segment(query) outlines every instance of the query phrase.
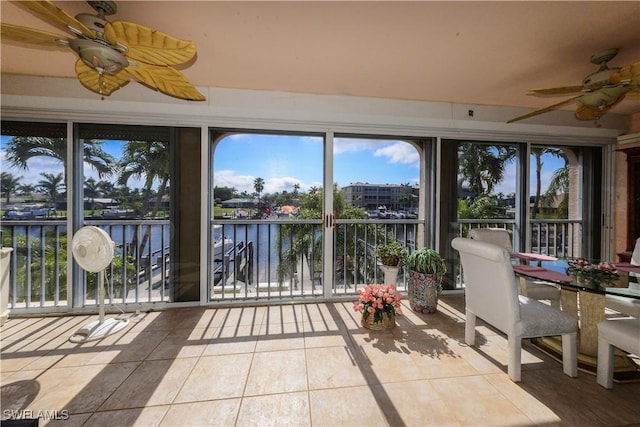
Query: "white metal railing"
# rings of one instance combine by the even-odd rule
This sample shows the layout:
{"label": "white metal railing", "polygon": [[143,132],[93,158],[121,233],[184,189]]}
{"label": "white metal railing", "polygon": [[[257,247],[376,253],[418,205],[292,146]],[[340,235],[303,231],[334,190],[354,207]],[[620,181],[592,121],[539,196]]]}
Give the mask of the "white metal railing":
{"label": "white metal railing", "polygon": [[[292,300],[324,296],[323,280],[327,276],[331,284],[330,294],[335,296],[356,294],[358,288],[369,283],[381,283],[384,271],[375,256],[376,245],[394,238],[411,251],[419,240],[418,231],[423,222],[411,219],[379,219],[353,220],[341,219],[336,222],[331,273],[323,271],[322,220],[268,219],[254,220],[214,220],[211,224],[211,267],[209,271],[208,301]],[[2,224],[2,243],[14,249],[10,254],[9,303],[11,309],[31,311],[67,308],[67,241],[66,221],[57,219],[4,220]],[[169,220],[92,220],[85,223],[103,228],[116,243],[116,256],[107,271],[107,304],[134,304],[170,301],[170,264],[171,225]],[[582,236],[582,222],[571,220],[536,220],[531,222],[529,248],[533,252],[565,257],[581,257],[580,248],[576,243]],[[458,220],[457,235],[465,237],[470,229],[478,227],[501,227],[513,232],[515,222],[509,219],[479,220]],[[84,306],[96,304],[97,276],[91,272],[83,276]],[[396,281],[399,291],[406,291],[407,273],[401,270]]]}

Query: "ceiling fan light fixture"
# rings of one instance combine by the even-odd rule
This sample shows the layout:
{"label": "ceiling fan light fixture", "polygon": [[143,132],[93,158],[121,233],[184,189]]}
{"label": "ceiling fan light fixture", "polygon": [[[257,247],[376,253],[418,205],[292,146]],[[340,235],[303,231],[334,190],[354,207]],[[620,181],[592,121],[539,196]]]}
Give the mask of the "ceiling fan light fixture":
{"label": "ceiling fan light fixture", "polygon": [[97,40],[79,39],[71,39],[68,44],[86,64],[100,73],[115,74],[129,65],[128,60],[121,53]]}

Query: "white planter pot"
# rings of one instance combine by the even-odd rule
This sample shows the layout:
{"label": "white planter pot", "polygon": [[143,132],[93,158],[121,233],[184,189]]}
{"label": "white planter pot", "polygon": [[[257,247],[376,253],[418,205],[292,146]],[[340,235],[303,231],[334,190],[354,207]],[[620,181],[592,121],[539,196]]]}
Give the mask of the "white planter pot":
{"label": "white planter pot", "polygon": [[396,283],[399,267],[397,266],[384,266],[384,284],[388,284],[395,285]]}

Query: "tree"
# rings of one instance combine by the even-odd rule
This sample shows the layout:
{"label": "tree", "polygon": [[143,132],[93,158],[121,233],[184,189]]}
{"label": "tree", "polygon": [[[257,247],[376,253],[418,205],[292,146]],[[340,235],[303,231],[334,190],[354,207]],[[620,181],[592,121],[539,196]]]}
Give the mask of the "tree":
{"label": "tree", "polygon": [[558,158],[562,158],[566,161],[566,157],[561,149],[553,147],[534,147],[530,150],[533,157],[534,155],[536,166],[536,193],[531,215],[535,219],[539,211],[541,196],[541,176],[544,163],[542,160],[543,155],[548,154]]}
{"label": "tree", "polygon": [[490,194],[495,186],[502,181],[504,174],[504,164],[516,154],[515,147],[504,146],[466,143],[459,146],[459,172],[462,182],[467,182],[471,194],[475,197],[485,194]]}
{"label": "tree", "polygon": [[255,191],[257,194],[258,200],[260,200],[260,196],[262,192],[264,189],[264,183],[265,183],[263,178],[258,177],[254,179],[254,187]]}
{"label": "tree", "polygon": [[219,199],[223,201],[231,199],[236,191],[236,189],[232,187],[223,187],[215,186],[214,189],[214,199]]}
{"label": "tree", "polygon": [[47,194],[51,202],[53,207],[55,207],[58,194],[61,189],[65,188],[63,174],[59,173],[55,175],[50,173],[41,173],[40,175],[44,178],[38,182],[38,186],[40,190]]}
{"label": "tree", "polygon": [[[66,178],[67,168],[66,160],[67,158],[67,143],[65,138],[33,137],[24,137],[18,136],[11,139],[7,144],[7,159],[12,166],[28,170],[28,161],[34,158],[43,156],[53,158],[59,161],[63,166],[65,171],[64,175]],[[102,141],[92,139],[83,141],[83,161],[88,164],[98,173],[99,177],[110,175],[113,171],[115,164],[115,159],[101,148]]]}
{"label": "tree", "polygon": [[570,185],[570,166],[566,163],[565,166],[555,171],[551,179],[548,187],[543,198],[543,203],[547,206],[552,206],[557,195],[562,195],[563,199],[559,205],[557,215],[560,218],[568,218],[568,197]]}
{"label": "tree", "polygon": [[[128,141],[125,145],[124,152],[119,164],[118,184],[125,185],[131,177],[144,178],[144,187],[142,192],[144,196],[143,203],[138,212],[142,217],[148,211],[151,197],[153,195],[152,188],[155,181],[159,180],[160,184],[155,195],[155,203],[150,213],[150,218],[155,218],[170,179],[170,166],[169,143],[162,141]],[[138,253],[142,254],[149,238],[150,228],[145,226],[145,233],[138,247]]]}
{"label": "tree", "polygon": [[20,181],[23,177],[17,177],[10,173],[2,172],[0,175],[0,192],[4,193],[6,203],[9,204],[11,194],[15,192],[20,186]]}
{"label": "tree", "polygon": [[93,215],[95,211],[95,199],[99,193],[99,185],[94,178],[90,178],[85,181],[84,186],[84,192],[86,198],[87,196],[90,200],[91,206],[91,214]]}
{"label": "tree", "polygon": [[30,198],[32,197],[32,193],[36,191],[36,186],[31,184],[21,184],[17,189],[20,193],[22,195],[26,198]]}
{"label": "tree", "polygon": [[151,210],[151,218],[155,218],[160,206],[161,200],[165,193],[170,177],[170,167],[169,146],[168,142],[128,141],[125,145],[123,152],[123,156],[120,161],[118,167],[119,171],[117,181],[119,185],[126,185],[131,178],[140,178],[144,179],[144,183],[143,192],[144,196],[143,211],[139,212],[141,216],[145,215],[148,208],[151,197],[153,194],[152,189],[153,185],[156,180],[160,181],[156,196],[156,200],[154,206]]}

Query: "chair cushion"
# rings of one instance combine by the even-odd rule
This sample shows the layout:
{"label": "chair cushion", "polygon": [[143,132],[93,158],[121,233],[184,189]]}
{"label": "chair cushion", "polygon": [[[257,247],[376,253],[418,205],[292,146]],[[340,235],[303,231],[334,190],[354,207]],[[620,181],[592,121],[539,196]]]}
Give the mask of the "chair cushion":
{"label": "chair cushion", "polygon": [[606,295],[606,307],[628,316],[636,317],[640,317],[640,299],[636,299],[628,297],[624,297],[615,295]]}
{"label": "chair cushion", "polygon": [[640,319],[636,318],[630,318],[626,319],[622,319],[608,320],[598,323],[598,333],[600,337],[617,347],[628,352],[640,355]]}
{"label": "chair cushion", "polygon": [[521,295],[519,296],[521,320],[517,322],[514,328],[515,335],[524,338],[538,337],[563,334],[577,331],[577,320],[568,314],[533,299]]}

